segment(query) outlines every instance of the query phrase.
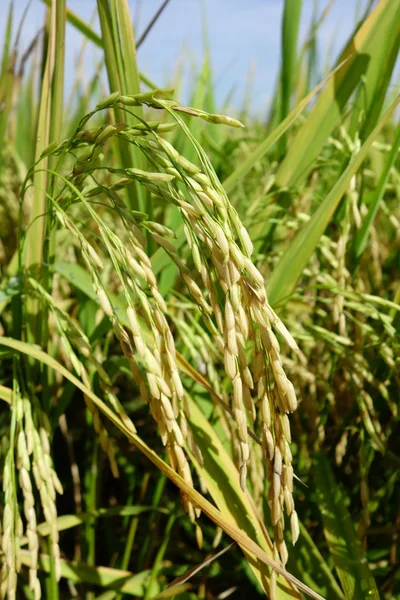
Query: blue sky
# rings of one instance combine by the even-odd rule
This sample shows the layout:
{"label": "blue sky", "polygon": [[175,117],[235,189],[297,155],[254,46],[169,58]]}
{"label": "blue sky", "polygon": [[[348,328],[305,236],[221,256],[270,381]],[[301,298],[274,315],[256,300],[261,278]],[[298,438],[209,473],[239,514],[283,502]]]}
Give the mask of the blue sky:
{"label": "blue sky", "polygon": [[[252,110],[262,112],[271,100],[279,67],[280,53],[281,18],[284,0],[171,0],[163,14],[138,52],[140,69],[160,86],[166,85],[180,64],[184,65],[185,81],[183,96],[195,77],[204,56],[203,29],[204,14],[211,47],[211,55],[218,103],[222,103],[231,88],[235,86],[235,93],[231,102],[234,108],[240,107],[243,101],[248,74],[252,71],[253,88],[252,97]],[[330,13],[320,31],[319,38],[321,62],[331,46],[335,57],[353,28],[357,7],[366,5],[366,0],[336,0]],[[75,29],[68,25],[67,31],[66,78],[67,92],[71,87],[82,39]],[[130,0],[131,13],[139,35],[160,5],[162,0]],[[30,41],[42,24],[45,10],[42,0],[33,0],[23,28],[22,47],[27,47]],[[91,21],[96,9],[96,0],[67,0],[68,7],[86,21]],[[300,37],[304,40],[309,27],[314,0],[303,0],[303,5]],[[84,69],[87,78],[91,75],[100,55],[98,50],[90,44],[86,51]],[[2,43],[7,11],[11,0],[0,0],[0,43]],[[26,5],[26,0],[14,0],[16,24],[19,20]],[[318,0],[320,12],[326,5],[328,0]],[[95,21],[93,27],[99,29]]]}

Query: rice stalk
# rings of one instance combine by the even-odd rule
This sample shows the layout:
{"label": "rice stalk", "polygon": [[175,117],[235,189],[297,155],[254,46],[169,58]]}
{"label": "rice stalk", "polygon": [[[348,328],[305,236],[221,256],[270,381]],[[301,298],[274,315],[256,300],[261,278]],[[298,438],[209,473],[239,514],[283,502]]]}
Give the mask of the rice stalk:
{"label": "rice stalk", "polygon": [[[283,537],[284,523],[283,510],[292,518],[295,543],[298,533],[293,498],[293,475],[290,426],[287,415],[298,406],[293,386],[283,370],[279,343],[273,327],[293,351],[298,351],[297,345],[268,302],[263,277],[252,260],[253,246],[247,231],[220,184],[207,157],[178,114],[184,113],[216,123],[241,126],[239,122],[223,115],[212,115],[190,107],[184,107],[168,99],[171,91],[157,90],[151,93],[122,97],[117,91],[102,101],[83,119],[72,137],[60,144],[53,143],[42,155],[58,155],[82,148],[71,174],[68,178],[60,177],[65,186],[57,200],[52,200],[54,214],[62,227],[67,228],[78,243],[101,308],[111,321],[142,397],[158,425],[161,437],[175,469],[192,485],[192,479],[184,448],[186,442],[198,456],[187,422],[184,392],[177,363],[174,337],[167,319],[168,307],[160,292],[146,249],[146,230],[178,267],[181,278],[213,339],[230,385],[230,406],[235,420],[241,485],[245,491],[250,451],[247,423],[260,422],[266,473],[269,484],[268,501],[277,544],[283,563],[287,561],[287,550]],[[158,132],[161,126],[141,121],[135,127],[119,124],[86,130],[82,128],[95,113],[115,105],[126,107],[144,104],[164,108],[182,129],[194,148],[201,166],[197,166],[182,156]],[[162,201],[175,205],[180,213],[187,242],[192,254],[195,271],[180,257],[168,239],[174,232],[148,219],[146,214],[126,210],[118,200],[118,192],[134,179]],[[103,261],[67,212],[77,202],[81,203],[96,225],[98,238],[111,260],[126,302],[130,334],[113,308],[101,278]],[[116,169],[102,165],[103,148],[114,137],[120,137],[140,149],[154,168],[153,173],[134,168]],[[123,243],[91,204],[90,199],[104,191],[125,227],[127,244]],[[103,170],[121,178],[107,187],[89,185]],[[189,503],[185,504],[193,521],[196,511]],[[69,348],[70,361],[82,372]],[[64,326],[63,339],[72,335]],[[45,300],[51,308],[51,297]]]}

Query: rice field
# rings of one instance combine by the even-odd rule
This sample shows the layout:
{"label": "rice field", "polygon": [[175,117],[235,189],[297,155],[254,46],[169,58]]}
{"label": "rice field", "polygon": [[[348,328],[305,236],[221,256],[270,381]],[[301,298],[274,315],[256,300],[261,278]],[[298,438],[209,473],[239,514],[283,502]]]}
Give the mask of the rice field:
{"label": "rice field", "polygon": [[[240,598],[355,600],[400,599],[400,452],[399,447],[400,337],[400,137],[397,57],[400,44],[400,0],[367,1],[345,47],[319,73],[319,32],[332,3],[315,2],[309,37],[300,43],[301,0],[284,1],[280,73],[268,115],[259,117],[218,104],[208,52],[187,105],[179,102],[180,74],[167,90],[140,71],[128,0],[96,0],[100,35],[70,11],[66,0],[47,0],[46,20],[24,55],[13,34],[13,8],[0,10],[7,23],[0,70],[0,599],[107,600],[124,598],[202,600]],[[91,80],[74,82],[74,102],[65,102],[65,23],[69,23],[102,51],[102,62]]]}

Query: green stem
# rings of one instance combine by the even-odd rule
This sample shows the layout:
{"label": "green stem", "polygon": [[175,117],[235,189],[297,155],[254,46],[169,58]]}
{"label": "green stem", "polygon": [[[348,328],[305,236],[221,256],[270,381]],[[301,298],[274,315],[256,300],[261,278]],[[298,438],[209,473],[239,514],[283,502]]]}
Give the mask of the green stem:
{"label": "green stem", "polygon": [[149,580],[144,597],[144,600],[149,600],[151,593],[152,585],[157,575],[162,561],[167,547],[172,529],[176,519],[176,515],[172,513],[168,520],[164,533],[163,539],[160,547],[155,559],[149,578]]}

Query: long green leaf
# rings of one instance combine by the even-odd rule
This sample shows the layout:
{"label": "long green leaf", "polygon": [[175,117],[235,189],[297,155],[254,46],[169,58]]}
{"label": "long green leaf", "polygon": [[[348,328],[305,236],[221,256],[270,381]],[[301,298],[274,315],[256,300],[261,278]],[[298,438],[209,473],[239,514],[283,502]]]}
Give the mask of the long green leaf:
{"label": "long green leaf", "polygon": [[267,289],[271,303],[274,307],[279,304],[289,296],[307,264],[309,259],[317,246],[319,240],[333,216],[337,207],[349,184],[351,178],[358,170],[368,153],[369,149],[384,125],[391,117],[400,102],[399,96],[385,114],[370,135],[357,154],[351,161],[328,195],[310,219],[295,237],[271,275]]}
{"label": "long green leaf", "polygon": [[345,504],[344,497],[335,479],[329,463],[325,456],[321,453],[315,457],[315,476],[317,491],[319,495],[319,503],[324,525],[324,533],[340,580],[344,591],[346,600],[379,600],[379,594],[374,579],[371,575],[365,553],[355,531],[351,516]]}
{"label": "long green leaf", "polygon": [[209,557],[200,564],[193,567],[188,571],[182,575],[178,577],[172,582],[168,585],[166,589],[151,600],[160,600],[166,597],[167,592],[174,594],[175,591],[180,589],[180,586],[188,581],[192,577],[199,572],[204,568],[208,566],[217,559],[234,547],[235,544],[232,543],[220,551],[216,554]]}
{"label": "long green leaf", "polygon": [[[56,104],[60,102],[62,115],[62,103],[63,65],[55,64],[63,60],[63,52],[58,49],[59,44],[63,45],[63,27],[65,23],[63,19],[63,7],[65,0],[58,2],[52,0],[51,7],[49,11],[49,37],[45,59],[45,66],[41,84],[38,124],[36,134],[35,163],[39,161],[43,151],[49,144],[51,132],[59,132],[59,124],[54,121],[59,118],[60,110]],[[49,182],[47,170],[49,160],[46,156],[41,164],[43,168],[35,170],[33,174],[33,180],[34,196],[31,217],[31,224],[27,231],[25,241],[26,254],[25,267],[35,279],[43,284],[46,289],[48,285],[45,265],[48,264],[48,249],[45,243],[46,237],[49,233],[50,221],[47,211],[48,207],[46,193]],[[26,303],[26,323],[28,340],[40,343],[46,336],[47,325],[41,322],[45,316],[41,313],[39,299],[28,297]],[[56,38],[58,33],[61,39]]]}
{"label": "long green leaf", "polygon": [[6,387],[2,385],[0,385],[0,398],[9,404],[11,404],[12,400],[12,395],[13,393],[11,389]]}
{"label": "long green leaf", "polygon": [[306,527],[300,522],[300,536],[293,551],[289,552],[288,568],[293,571],[296,576],[304,581],[309,586],[320,593],[328,600],[344,600],[344,595],[330,569],[313,540]]}
{"label": "long green leaf", "polygon": [[[81,33],[88,39],[98,46],[98,47],[102,48],[102,40],[100,36],[88,25],[73,12],[69,9],[67,9],[67,18],[68,22],[72,25]],[[44,3],[50,6],[52,0],[43,0]]]}
{"label": "long green leaf", "polygon": [[267,152],[281,137],[291,126],[317,93],[334,74],[339,72],[345,66],[342,62],[338,67],[327,76],[324,80],[317,84],[313,90],[304,98],[299,103],[289,114],[267,137],[252,153],[244,162],[223,181],[223,186],[228,194],[233,190],[235,186],[258,162]]}
{"label": "long green leaf", "polygon": [[[296,73],[296,65],[298,57],[297,52],[297,45],[301,12],[302,4],[302,0],[285,0],[282,24],[281,57],[282,56],[281,74],[280,109],[280,121],[284,121],[289,113]],[[286,137],[282,136],[279,147],[279,155],[282,156],[286,153]]]}
{"label": "long green leaf", "polygon": [[372,195],[370,200],[369,209],[367,214],[360,229],[355,236],[354,245],[354,254],[356,258],[359,258],[362,254],[367,243],[371,227],[377,214],[384,193],[391,169],[395,163],[400,145],[400,123],[397,127],[396,135],[391,149],[386,161],[377,186]]}
{"label": "long green leaf", "polygon": [[10,3],[9,7],[8,12],[7,22],[4,34],[4,38],[2,55],[1,59],[0,76],[2,77],[8,67],[11,53],[12,28],[13,24],[13,18],[14,4]]}
{"label": "long green leaf", "polygon": [[[114,589],[132,596],[143,597],[148,581],[149,575],[149,571],[145,571],[137,574],[107,567],[93,567],[61,559],[61,576],[67,579],[73,583],[87,583],[96,586]],[[39,568],[48,574],[50,571],[50,558],[46,555],[39,555]],[[21,552],[21,561],[23,565],[30,567],[32,563],[32,556],[30,552],[23,550]],[[153,595],[159,592],[158,583],[154,582],[152,588]]]}
{"label": "long green leaf", "polygon": [[[242,491],[238,471],[220,440],[215,430],[193,399],[188,398],[190,413],[189,421],[195,442],[202,454],[203,464],[199,464],[193,455],[192,460],[200,476],[206,483],[208,491],[221,512],[227,516],[243,531],[270,555],[272,554],[272,543],[266,539],[249,496]],[[280,577],[278,583],[277,600],[297,596],[288,595],[287,587]],[[262,586],[262,572],[257,565],[250,563]]]}
{"label": "long green leaf", "polygon": [[314,162],[332,131],[341,121],[344,108],[346,104],[363,77],[375,68],[376,61],[380,59],[380,46],[389,47],[391,35],[397,37],[397,31],[400,27],[400,0],[381,0],[368,17],[348,44],[338,62],[348,59],[343,68],[330,80],[321,94],[315,106],[295,138],[291,143],[290,148],[276,175],[276,184],[279,188],[291,187],[307,176]]}
{"label": "long green leaf", "polygon": [[367,72],[360,86],[355,104],[353,108],[350,133],[353,137],[361,128],[361,136],[364,140],[375,126],[380,116],[399,52],[400,44],[400,0],[393,0],[387,10],[379,15],[380,24],[374,30],[373,35],[375,36],[371,41],[371,46],[373,50]]}
{"label": "long green leaf", "polygon": [[[67,530],[80,525],[91,519],[103,517],[108,518],[122,516],[135,516],[152,511],[168,514],[168,510],[162,508],[149,506],[116,506],[118,507],[106,508],[102,508],[88,512],[73,514],[58,516],[56,520],[57,531],[62,531]],[[43,522],[37,526],[37,532],[41,537],[50,535],[51,529],[47,522]],[[21,546],[25,545],[28,542],[27,538],[21,538]],[[1,393],[1,386],[0,387],[0,395]]]}

